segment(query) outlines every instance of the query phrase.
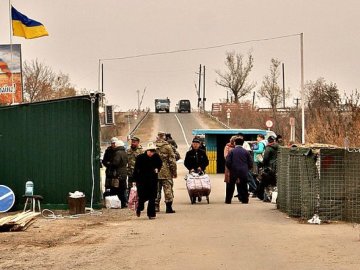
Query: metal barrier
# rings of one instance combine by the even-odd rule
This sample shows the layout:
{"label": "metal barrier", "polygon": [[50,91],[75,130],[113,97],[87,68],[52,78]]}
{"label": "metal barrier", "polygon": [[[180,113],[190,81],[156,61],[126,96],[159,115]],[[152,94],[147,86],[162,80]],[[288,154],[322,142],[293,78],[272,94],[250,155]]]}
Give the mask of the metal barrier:
{"label": "metal barrier", "polygon": [[304,148],[297,148],[293,149],[285,148],[281,148],[278,155],[277,172],[278,199],[277,204],[279,210],[285,212],[290,216],[299,217],[308,219],[315,214],[319,215],[320,219],[331,221],[338,220],[354,222],[360,222],[360,153],[345,149],[338,149],[322,148],[318,149]]}

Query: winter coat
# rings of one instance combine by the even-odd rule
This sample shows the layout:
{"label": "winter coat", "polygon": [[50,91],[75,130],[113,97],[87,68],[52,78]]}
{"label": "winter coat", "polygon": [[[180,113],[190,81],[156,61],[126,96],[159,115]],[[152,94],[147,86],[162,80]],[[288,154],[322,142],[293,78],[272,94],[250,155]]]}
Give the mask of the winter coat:
{"label": "winter coat", "polygon": [[251,170],[253,163],[253,162],[250,155],[248,151],[246,150],[241,146],[236,146],[228,155],[226,159],[226,165],[230,172],[230,182],[234,183],[238,181],[238,180],[243,181],[247,181],[248,174],[249,170]]}
{"label": "winter coat", "polygon": [[177,166],[175,156],[175,154],[172,148],[172,147],[167,141],[159,139],[155,143],[156,147],[157,147],[156,151],[159,155],[162,161],[163,165],[160,171],[159,172],[158,178],[161,179],[169,179],[176,178],[177,176]]}
{"label": "winter coat", "polygon": [[111,146],[106,149],[103,160],[102,161],[103,164],[106,168],[106,177],[113,178],[126,179],[127,177],[127,167],[128,159],[127,155],[123,146],[118,146],[120,147],[112,148]]}
{"label": "winter coat", "polygon": [[[226,161],[226,158],[231,151],[235,148],[235,145],[230,143],[227,143],[225,147],[224,148],[224,158]],[[224,182],[229,183],[230,181],[230,173],[229,169],[228,169],[225,164],[224,177]]]}
{"label": "winter coat", "polygon": [[137,156],[134,168],[133,179],[135,180],[138,192],[139,200],[145,201],[151,199],[155,199],[157,195],[158,174],[155,170],[160,171],[162,167],[162,161],[160,157],[157,153],[154,153],[152,157],[149,157],[146,152]]}
{"label": "winter coat", "polygon": [[170,139],[170,138],[166,140],[169,144],[173,146],[174,146],[177,150],[178,146],[174,139]]}
{"label": "winter coat", "polygon": [[202,171],[205,171],[206,167],[209,165],[209,161],[205,151],[201,149],[196,150],[194,149],[190,149],[186,154],[184,162],[185,167],[190,171],[191,170],[195,170],[195,171],[200,167]]}
{"label": "winter coat", "polygon": [[266,146],[264,154],[264,158],[262,164],[263,167],[265,168],[269,168],[275,172],[276,172],[277,153],[279,149],[279,145],[278,144],[274,142],[275,143],[270,143]]}
{"label": "winter coat", "polygon": [[127,173],[129,177],[132,177],[135,164],[136,158],[139,155],[143,153],[143,150],[141,146],[138,147],[134,149],[130,147],[131,148],[127,149],[128,162]]}
{"label": "winter coat", "polygon": [[258,141],[257,146],[258,146],[256,150],[255,148],[253,151],[253,159],[255,163],[259,162],[258,158],[257,157],[258,154],[263,154],[265,150],[265,148],[267,144],[265,140],[263,140],[259,142]]}
{"label": "winter coat", "polygon": [[224,156],[225,160],[226,158],[232,149],[234,149],[235,145],[230,143],[227,143],[224,148]]}

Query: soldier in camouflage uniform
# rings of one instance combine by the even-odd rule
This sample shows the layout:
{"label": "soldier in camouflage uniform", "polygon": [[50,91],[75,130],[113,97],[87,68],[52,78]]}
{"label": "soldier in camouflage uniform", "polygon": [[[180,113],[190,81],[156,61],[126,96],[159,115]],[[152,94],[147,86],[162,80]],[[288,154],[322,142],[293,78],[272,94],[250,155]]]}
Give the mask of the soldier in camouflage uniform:
{"label": "soldier in camouflage uniform", "polygon": [[136,158],[138,155],[143,153],[143,150],[140,144],[140,139],[137,137],[132,137],[131,140],[131,146],[127,149],[128,163],[127,171],[128,179],[128,196],[134,181],[133,177],[133,173],[135,164]]}
{"label": "soldier in camouflage uniform", "polygon": [[155,143],[157,148],[157,152],[160,156],[162,160],[163,165],[158,175],[158,193],[155,205],[157,213],[160,209],[161,193],[162,186],[164,190],[166,208],[166,213],[176,213],[172,208],[173,198],[174,198],[173,191],[173,178],[177,178],[177,166],[174,152],[169,144],[165,139],[165,132],[158,132],[158,137]]}

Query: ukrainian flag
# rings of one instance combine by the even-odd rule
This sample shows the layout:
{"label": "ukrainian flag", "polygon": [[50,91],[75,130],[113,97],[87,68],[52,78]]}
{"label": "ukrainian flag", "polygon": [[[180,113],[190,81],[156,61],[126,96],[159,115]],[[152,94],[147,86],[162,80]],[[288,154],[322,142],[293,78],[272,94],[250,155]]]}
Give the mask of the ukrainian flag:
{"label": "ukrainian flag", "polygon": [[17,11],[13,6],[11,10],[13,33],[14,36],[24,37],[28,39],[36,38],[44,36],[48,36],[48,33],[45,27],[40,22],[30,19],[26,16]]}

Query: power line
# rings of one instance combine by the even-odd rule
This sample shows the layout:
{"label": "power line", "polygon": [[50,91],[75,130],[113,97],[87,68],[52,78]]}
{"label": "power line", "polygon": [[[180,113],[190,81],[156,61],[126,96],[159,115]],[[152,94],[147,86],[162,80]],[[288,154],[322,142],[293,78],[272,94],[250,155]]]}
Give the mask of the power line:
{"label": "power line", "polygon": [[214,46],[202,47],[185,49],[173,50],[171,51],[157,52],[145,54],[141,54],[129,56],[120,57],[108,58],[98,59],[101,61],[107,61],[120,60],[136,58],[137,58],[160,55],[172,54],[177,53],[195,51],[206,50],[224,47],[242,44],[256,42],[266,41],[280,39],[296,36],[298,36],[301,34],[288,34],[290,35],[285,35],[281,36],[266,38],[249,40],[223,44],[215,45]]}

